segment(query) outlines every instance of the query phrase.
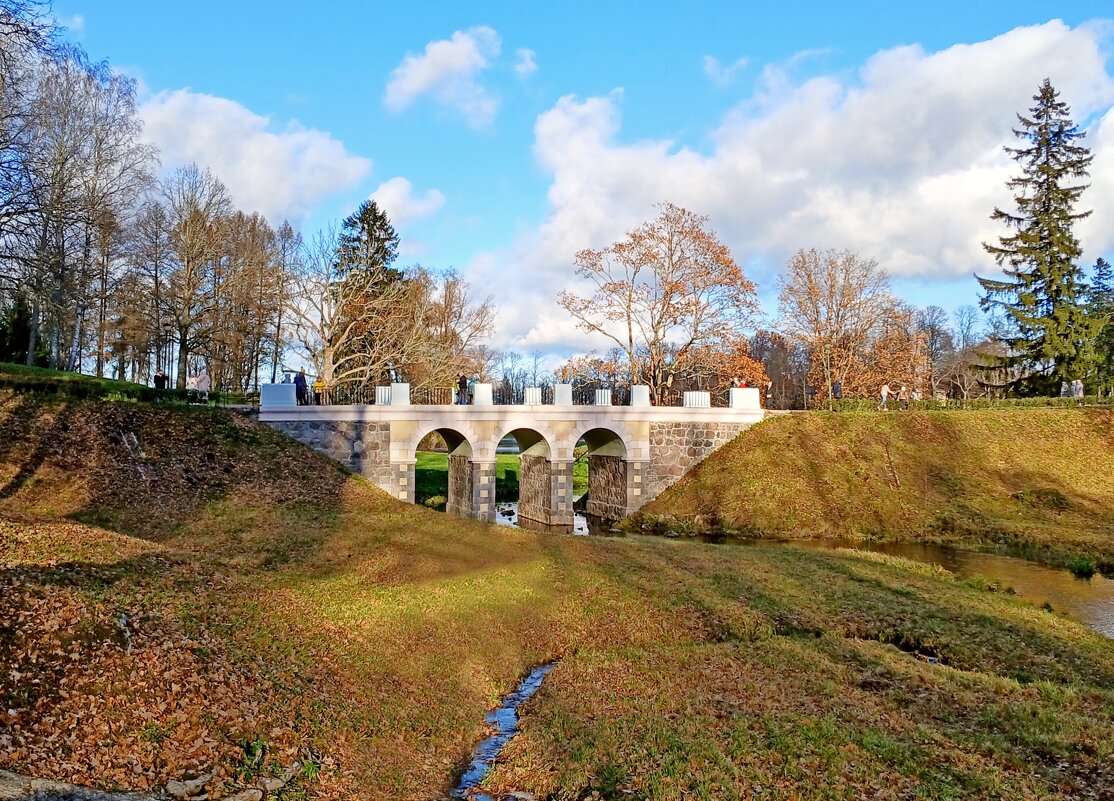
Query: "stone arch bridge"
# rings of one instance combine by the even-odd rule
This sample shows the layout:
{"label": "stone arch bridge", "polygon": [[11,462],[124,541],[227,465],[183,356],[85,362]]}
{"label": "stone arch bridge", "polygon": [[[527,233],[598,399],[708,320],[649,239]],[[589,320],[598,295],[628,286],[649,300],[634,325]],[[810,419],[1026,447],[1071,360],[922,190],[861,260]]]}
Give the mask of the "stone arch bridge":
{"label": "stone arch bridge", "polygon": [[416,451],[421,440],[434,431],[442,436],[449,449],[447,512],[488,520],[495,519],[496,450],[508,435],[517,440],[521,457],[518,518],[547,526],[572,527],[574,450],[582,437],[588,448],[589,482],[587,513],[616,520],[640,508],[699,462],[765,416],[756,389],[732,390],[729,408],[711,408],[706,393],[686,393],[685,406],[650,406],[647,388],[634,387],[631,406],[612,406],[608,395],[597,397],[597,405],[572,405],[570,393],[558,386],[554,404],[490,405],[480,384],[475,405],[410,405],[408,385],[395,385],[372,405],[324,406],[294,406],[290,384],[264,386],[259,420],[347,466],[400,500],[414,501]]}

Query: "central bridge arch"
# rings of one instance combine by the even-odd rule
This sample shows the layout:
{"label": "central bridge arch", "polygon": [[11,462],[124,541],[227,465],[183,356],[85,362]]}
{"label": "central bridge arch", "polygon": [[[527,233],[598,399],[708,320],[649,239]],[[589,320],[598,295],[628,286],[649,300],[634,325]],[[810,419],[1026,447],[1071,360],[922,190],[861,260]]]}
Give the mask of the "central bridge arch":
{"label": "central bridge arch", "polygon": [[587,502],[584,508],[588,515],[606,520],[616,521],[626,516],[629,507],[628,490],[628,448],[621,435],[608,427],[594,427],[584,432],[578,440],[587,446],[588,476]]}

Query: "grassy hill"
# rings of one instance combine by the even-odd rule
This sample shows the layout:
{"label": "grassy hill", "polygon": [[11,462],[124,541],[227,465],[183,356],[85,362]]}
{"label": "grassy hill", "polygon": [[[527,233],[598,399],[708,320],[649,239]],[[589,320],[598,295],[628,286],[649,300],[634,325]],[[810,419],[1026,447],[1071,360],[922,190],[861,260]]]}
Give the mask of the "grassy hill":
{"label": "grassy hill", "polygon": [[100,787],[147,789],[212,769],[214,799],[303,757],[316,760],[281,798],[443,799],[484,729],[484,714],[533,664],[560,658],[489,781],[492,792],[527,791],[539,798],[746,798],[761,784],[763,798],[1074,798],[1114,793],[1114,643],[1071,621],[921,564],[859,552],[813,553],[772,544],[737,549],[655,538],[594,539],[538,534],[453,518],[398,501],[261,425],[224,411],[0,390],[0,758],[0,768]]}
{"label": "grassy hill", "polygon": [[1114,571],[1114,412],[1108,410],[1020,409],[961,412],[841,413],[778,416],[756,426],[709,458],[645,508],[646,516],[675,516],[685,521],[719,525],[751,535],[795,538],[806,537],[920,539],[965,545],[1018,547],[1059,562],[1077,553],[1095,556]]}

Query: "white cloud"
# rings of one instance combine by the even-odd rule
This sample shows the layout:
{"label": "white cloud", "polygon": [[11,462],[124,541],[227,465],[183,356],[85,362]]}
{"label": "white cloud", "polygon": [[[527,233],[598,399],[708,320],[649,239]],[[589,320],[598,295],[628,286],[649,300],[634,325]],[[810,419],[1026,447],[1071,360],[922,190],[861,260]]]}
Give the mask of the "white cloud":
{"label": "white cloud", "polygon": [[385,90],[384,103],[389,111],[398,112],[408,107],[418,98],[428,94],[438,103],[459,112],[471,127],[481,128],[492,124],[500,103],[478,80],[479,75],[501,51],[501,38],[495,30],[486,26],[477,26],[464,31],[455,31],[449,39],[429,42],[421,55],[407,54],[391,74]]}
{"label": "white cloud", "polygon": [[[756,95],[729,112],[713,132],[710,152],[698,152],[666,140],[622,141],[620,96],[560,99],[535,125],[535,155],[551,178],[548,215],[538,228],[506,251],[485,254],[472,264],[473,275],[502,292],[500,338],[507,347],[563,347],[584,342],[555,303],[556,292],[572,283],[572,258],[578,249],[605,245],[654,214],[653,203],[668,200],[710,216],[712,226],[753,277],[757,263],[778,267],[797,247],[847,247],[874,258],[896,275],[949,279],[995,269],[980,245],[1004,232],[988,218],[995,205],[1009,206],[1013,199],[1004,183],[1018,168],[1001,149],[1011,143],[1016,112],[1028,109],[1040,81],[1049,76],[1078,120],[1096,117],[1087,143],[1093,148],[1092,186],[1084,196],[1083,208],[1114,207],[1114,78],[1105,69],[1109,30],[1087,25],[1073,29],[1057,21],[1016,29],[990,40],[929,53],[914,45],[879,52],[852,75],[827,76],[794,83],[783,70],[769,69]],[[1077,228],[1089,259],[1114,247],[1114,232],[1106,216],[1095,214]]]}
{"label": "white cloud", "polygon": [[326,132],[306,128],[293,121],[283,127],[231,100],[181,89],[153,94],[143,102],[139,111],[145,123],[144,137],[160,147],[164,169],[191,162],[210,168],[227,186],[236,204],[247,211],[259,211],[273,222],[284,218],[301,219],[311,212],[321,199],[330,193],[356,185],[371,169],[371,160],[348,152],[343,143]]}
{"label": "white cloud", "polygon": [[744,56],[729,65],[722,64],[716,57],[708,55],[702,59],[703,71],[712,83],[721,87],[725,87],[733,83],[738,73],[744,69],[750,61]]}
{"label": "white cloud", "polygon": [[409,224],[429,217],[436,213],[445,203],[445,195],[437,189],[429,189],[422,195],[415,195],[410,181],[403,177],[394,177],[379,185],[371,194],[371,198],[386,211],[395,227],[401,229]]}
{"label": "white cloud", "polygon": [[57,25],[66,29],[68,33],[74,36],[79,37],[84,34],[85,28],[85,19],[83,15],[79,13],[69,15],[54,15],[54,21]]}
{"label": "white cloud", "polygon": [[515,73],[521,77],[526,77],[537,71],[538,67],[535,59],[536,55],[535,51],[525,48],[520,48],[515,51],[517,59],[514,68]]}

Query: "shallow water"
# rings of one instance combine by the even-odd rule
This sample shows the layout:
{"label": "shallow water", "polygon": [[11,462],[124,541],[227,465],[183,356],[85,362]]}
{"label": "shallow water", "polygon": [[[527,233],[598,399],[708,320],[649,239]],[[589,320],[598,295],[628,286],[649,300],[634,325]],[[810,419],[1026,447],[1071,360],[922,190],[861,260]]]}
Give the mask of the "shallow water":
{"label": "shallow water", "polygon": [[803,540],[786,543],[793,547],[829,550],[837,548],[852,548],[886,554],[939,565],[961,578],[977,576],[1000,583],[1004,589],[1010,587],[1021,597],[1039,606],[1048,602],[1057,613],[1065,613],[1107,636],[1114,639],[1114,581],[1099,574],[1089,579],[1077,578],[1067,570],[1054,568],[1023,559],[1008,556],[975,552],[938,545],[910,543],[877,543],[831,540]]}
{"label": "shallow water", "polygon": [[[732,545],[770,544],[780,542],[787,547],[827,550],[849,548],[877,552],[940,565],[962,579],[979,576],[1014,590],[1017,595],[1038,606],[1048,603],[1055,612],[1064,614],[1082,622],[1105,636],[1114,638],[1114,580],[1098,574],[1089,579],[1077,578],[1067,570],[1050,567],[1021,558],[977,552],[939,545],[912,543],[878,543],[849,540],[738,540],[715,538],[707,541]],[[615,536],[609,526],[590,519],[582,513],[576,513],[573,535]],[[516,503],[498,504],[497,522],[502,525],[519,526]],[[552,529],[522,521],[522,528]]]}
{"label": "shallow water", "polygon": [[493,797],[476,789],[487,775],[500,751],[517,732],[517,708],[537,692],[547,674],[557,665],[554,661],[534,668],[512,693],[505,697],[501,706],[487,714],[486,720],[494,732],[479,744],[473,753],[470,763],[451,795],[454,799],[470,799],[474,801],[494,801]]}
{"label": "shallow water", "polygon": [[[503,502],[496,505],[496,520],[497,524],[530,530],[547,531],[560,531],[560,529],[524,519],[520,521],[518,517],[518,502]],[[580,512],[574,512],[574,524],[572,529],[564,532],[580,536],[606,536],[611,535],[609,524]]]}

